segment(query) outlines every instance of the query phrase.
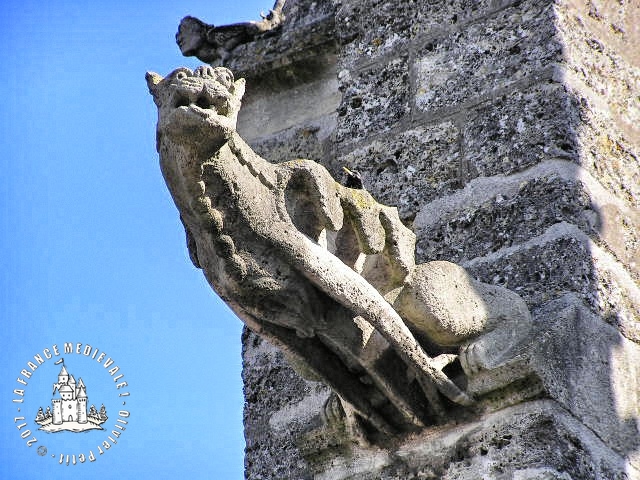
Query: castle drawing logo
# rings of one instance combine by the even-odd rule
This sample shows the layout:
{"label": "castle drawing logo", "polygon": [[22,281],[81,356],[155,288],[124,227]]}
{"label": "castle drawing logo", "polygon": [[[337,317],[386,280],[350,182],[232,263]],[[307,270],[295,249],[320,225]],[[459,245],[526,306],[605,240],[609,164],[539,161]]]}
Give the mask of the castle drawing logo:
{"label": "castle drawing logo", "polygon": [[[34,454],[35,458],[52,461],[60,465],[73,465],[90,464],[122,448],[123,438],[127,439],[130,416],[129,406],[130,396],[129,383],[124,373],[113,357],[92,345],[78,342],[63,342],[54,344],[36,353],[25,362],[25,368],[21,369],[13,387],[12,409],[14,413],[12,419],[19,438]],[[107,406],[111,412],[111,418],[107,414]]]}
{"label": "castle drawing logo", "polygon": [[51,403],[53,408],[47,406],[45,411],[40,407],[34,420],[40,426],[39,430],[54,433],[62,431],[82,432],[93,429],[104,429],[100,426],[108,419],[105,406],[101,406],[99,412],[93,403],[87,412],[88,399],[86,386],[80,377],[76,383],[74,376],[67,371],[63,357],[54,363],[62,365],[57,382],[53,384],[53,397]]}

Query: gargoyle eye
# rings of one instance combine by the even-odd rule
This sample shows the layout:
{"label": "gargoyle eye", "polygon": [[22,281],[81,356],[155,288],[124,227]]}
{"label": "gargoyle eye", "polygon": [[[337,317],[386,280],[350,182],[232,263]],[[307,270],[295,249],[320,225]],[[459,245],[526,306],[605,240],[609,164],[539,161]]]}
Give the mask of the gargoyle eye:
{"label": "gargoyle eye", "polygon": [[186,78],[187,76],[186,72],[180,71],[176,73],[176,79],[180,80]]}
{"label": "gargoyle eye", "polygon": [[227,74],[223,74],[218,77],[218,81],[227,87],[227,89],[231,88],[231,86],[233,83],[231,76]]}

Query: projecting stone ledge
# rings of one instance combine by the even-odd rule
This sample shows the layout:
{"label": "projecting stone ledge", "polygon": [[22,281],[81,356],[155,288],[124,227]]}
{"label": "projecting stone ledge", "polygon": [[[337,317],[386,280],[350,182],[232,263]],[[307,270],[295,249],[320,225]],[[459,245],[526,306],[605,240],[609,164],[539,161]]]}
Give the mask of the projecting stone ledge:
{"label": "projecting stone ledge", "polygon": [[551,400],[536,400],[487,414],[461,425],[449,428],[439,428],[413,435],[399,443],[392,449],[353,445],[349,451],[343,451],[338,455],[322,457],[312,443],[308,458],[311,470],[310,478],[317,480],[368,480],[372,479],[403,480],[411,478],[431,480],[504,480],[573,480],[618,479],[638,480],[640,471],[629,464],[625,458],[605,445],[596,434],[577,420],[557,403]]}

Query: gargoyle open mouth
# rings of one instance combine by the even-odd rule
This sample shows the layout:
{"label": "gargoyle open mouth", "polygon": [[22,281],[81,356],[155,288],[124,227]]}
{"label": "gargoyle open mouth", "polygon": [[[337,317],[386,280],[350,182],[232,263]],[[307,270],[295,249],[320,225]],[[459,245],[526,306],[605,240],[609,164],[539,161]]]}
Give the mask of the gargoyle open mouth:
{"label": "gargoyle open mouth", "polygon": [[[219,115],[225,116],[229,116],[229,105],[226,98],[214,97],[210,96],[207,91],[203,91],[194,99],[186,95],[177,94],[174,103],[174,108],[185,107],[194,110],[208,110]],[[199,113],[209,113],[207,112],[196,112]]]}

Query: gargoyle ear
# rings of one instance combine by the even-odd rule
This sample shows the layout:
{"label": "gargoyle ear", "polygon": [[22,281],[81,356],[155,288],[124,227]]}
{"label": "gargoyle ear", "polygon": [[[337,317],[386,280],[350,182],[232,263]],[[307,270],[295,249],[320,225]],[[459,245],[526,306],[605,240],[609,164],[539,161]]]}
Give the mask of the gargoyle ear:
{"label": "gargoyle ear", "polygon": [[246,82],[244,78],[241,78],[234,82],[233,94],[234,96],[237,100],[241,100],[245,92],[245,90]]}
{"label": "gargoyle ear", "polygon": [[145,76],[146,81],[149,89],[149,92],[153,95],[154,99],[157,99],[157,85],[163,80],[162,76],[154,72],[147,72]]}

